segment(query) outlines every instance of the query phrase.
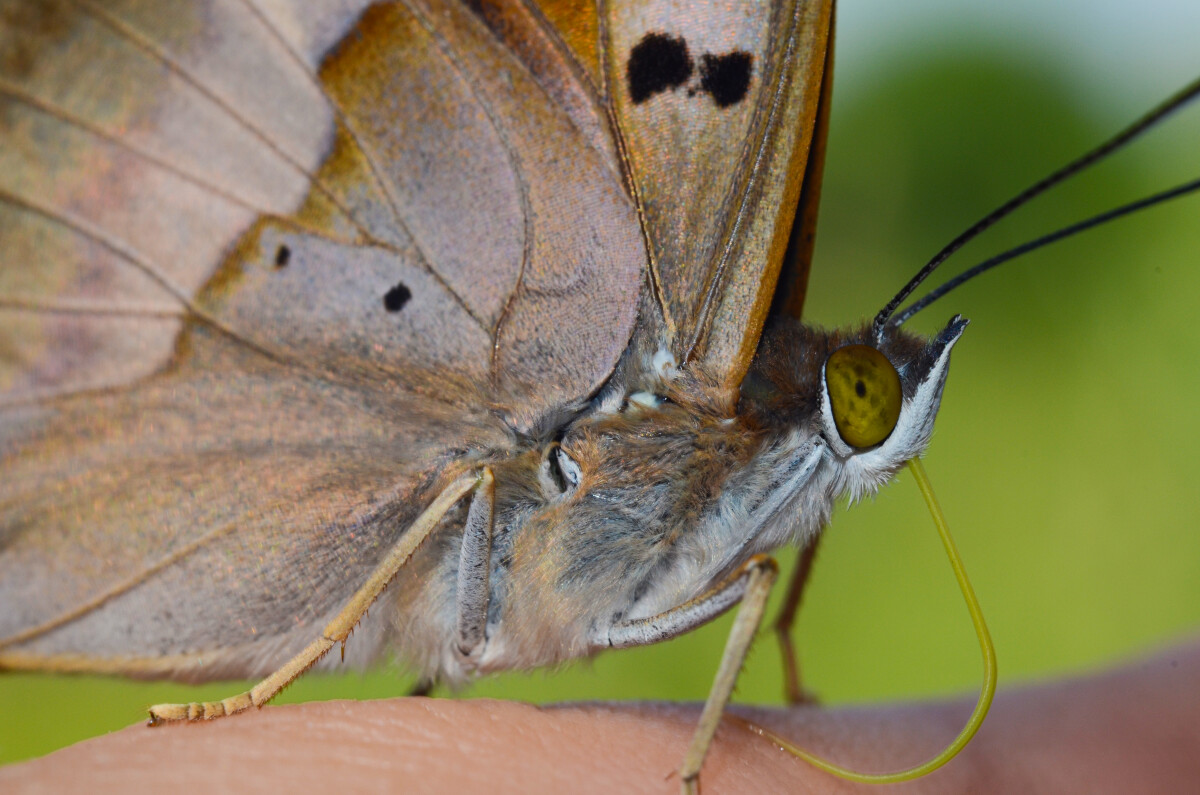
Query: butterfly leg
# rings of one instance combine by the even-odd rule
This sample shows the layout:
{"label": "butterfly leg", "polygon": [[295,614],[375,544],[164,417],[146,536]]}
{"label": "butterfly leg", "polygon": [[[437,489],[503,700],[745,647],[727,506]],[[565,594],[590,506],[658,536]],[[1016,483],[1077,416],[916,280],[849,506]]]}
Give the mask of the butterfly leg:
{"label": "butterfly leg", "polygon": [[[457,650],[468,661],[478,658],[486,641],[487,614],[490,598],[489,584],[495,496],[494,477],[491,469],[484,467],[472,499],[465,525],[459,563],[456,594],[457,622]],[[437,684],[434,678],[423,678],[409,691],[408,696],[427,696]]]}
{"label": "butterfly leg", "polygon": [[[465,524],[458,571],[456,594],[457,620],[457,650],[467,660],[476,659],[485,645],[487,613],[490,597],[489,584],[495,496],[494,477],[490,468],[484,468],[470,506]],[[438,683],[435,678],[421,678],[408,693],[410,697],[428,695]]]}
{"label": "butterfly leg", "polygon": [[784,666],[785,684],[785,696],[790,704],[806,703],[816,701],[802,687],[792,631],[797,613],[799,609],[821,536],[817,535],[801,553],[797,565],[792,574],[783,606],[776,619],[774,626],[781,648]]}
{"label": "butterfly leg", "polygon": [[665,640],[685,633],[721,614],[740,601],[741,606],[727,642],[717,674],[680,770],[684,793],[696,793],[698,775],[755,634],[762,621],[771,587],[777,577],[778,567],[774,560],[760,554],[750,560],[729,578],[708,592],[678,607],[655,616],[619,624],[610,631],[609,644],[615,647],[641,645]]}
{"label": "butterfly leg", "polygon": [[421,697],[428,696],[438,684],[437,680],[433,678],[421,678],[413,685],[406,695],[409,697]]}
{"label": "butterfly leg", "polygon": [[152,725],[168,721],[209,719],[237,713],[253,707],[261,707],[292,681],[303,673],[338,643],[344,642],[369,607],[409,559],[413,553],[438,525],[443,516],[464,496],[491,478],[491,472],[485,469],[484,474],[468,473],[458,478],[437,497],[400,538],[380,564],[334,619],[326,626],[320,636],[289,661],[250,690],[221,701],[183,704],[163,704],[150,707],[150,721]]}
{"label": "butterfly leg", "polygon": [[456,623],[457,651],[468,661],[477,659],[486,644],[486,628],[490,597],[489,582],[495,498],[494,480],[490,469],[485,468],[470,506],[465,524],[457,577],[456,599],[457,617]]}

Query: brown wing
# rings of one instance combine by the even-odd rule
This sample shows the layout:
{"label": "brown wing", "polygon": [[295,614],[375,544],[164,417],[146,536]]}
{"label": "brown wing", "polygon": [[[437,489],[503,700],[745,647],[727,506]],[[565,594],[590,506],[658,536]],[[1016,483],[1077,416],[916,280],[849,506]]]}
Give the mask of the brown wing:
{"label": "brown wing", "polygon": [[[0,634],[7,642],[0,656],[85,655],[84,669],[120,668],[136,673],[172,673],[197,678],[265,673],[307,643],[372,569],[446,476],[461,470],[465,448],[503,449],[508,439],[483,415],[400,391],[385,396],[351,377],[337,380],[309,373],[229,343],[225,335],[200,327],[190,336],[188,361],[131,389],[59,399],[24,416],[18,439],[6,438],[0,501]],[[374,638],[358,637],[355,652],[375,651]],[[6,408],[5,424],[16,417]]]}
{"label": "brown wing", "polygon": [[[641,217],[648,244],[657,318],[639,326],[639,347],[654,350],[663,334],[678,360],[699,360],[733,389],[740,383],[755,349],[785,259],[784,300],[797,312],[802,302],[819,198],[832,62],[833,0],[786,0],[770,3],[729,3],[718,0],[611,0],[594,4],[568,0],[543,0],[535,7],[512,0],[476,4],[488,26],[524,59],[538,79],[602,149],[610,136],[593,122],[587,88],[606,106],[613,123],[612,138]],[[578,80],[570,80],[556,49],[570,54]],[[788,246],[802,186],[801,222]],[[538,17],[552,22],[550,29],[527,22]]]}
{"label": "brown wing", "polygon": [[7,3],[0,10],[0,388],[0,660],[33,664],[47,655],[77,654],[75,667],[208,676],[262,672],[293,652],[354,589],[440,482],[477,457],[504,454],[514,439],[495,410],[523,429],[588,396],[609,373],[631,335],[646,259],[639,228],[596,106],[547,89],[536,47],[518,56],[464,8],[444,3],[259,5],[248,0],[161,3]]}
{"label": "brown wing", "polygon": [[648,236],[654,281],[671,347],[679,360],[698,360],[733,388],[739,384],[752,356],[775,289],[800,192],[819,105],[833,3],[822,0],[802,0],[770,4],[666,2],[649,5],[631,1],[611,3],[602,30],[603,50],[599,65],[622,136],[626,158]]}
{"label": "brown wing", "polygon": [[801,319],[814,249],[832,97],[835,18],[831,12],[820,98],[811,142],[808,151],[801,192],[771,311]]}

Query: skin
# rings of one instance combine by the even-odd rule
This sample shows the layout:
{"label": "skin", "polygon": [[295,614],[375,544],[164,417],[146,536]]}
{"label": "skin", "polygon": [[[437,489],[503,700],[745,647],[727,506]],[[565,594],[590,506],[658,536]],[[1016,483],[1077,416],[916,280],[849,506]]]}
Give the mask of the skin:
{"label": "skin", "polygon": [[[233,719],[152,729],[133,726],[0,771],[0,790],[119,792],[187,782],[215,790],[312,792],[378,790],[400,785],[411,792],[676,792],[679,784],[674,774],[699,712],[699,705],[641,704],[590,704],[544,707],[497,701],[406,698],[382,701],[314,703],[271,707]],[[978,736],[947,768],[898,790],[953,793],[968,791],[1078,792],[1187,791],[1200,775],[1200,639],[1110,672],[1003,691]],[[972,699],[859,708],[732,709],[735,716],[757,721],[809,749],[861,769],[893,769],[931,755],[959,729],[973,703]],[[702,792],[837,792],[878,789],[836,780],[781,752],[727,716],[701,775]]]}

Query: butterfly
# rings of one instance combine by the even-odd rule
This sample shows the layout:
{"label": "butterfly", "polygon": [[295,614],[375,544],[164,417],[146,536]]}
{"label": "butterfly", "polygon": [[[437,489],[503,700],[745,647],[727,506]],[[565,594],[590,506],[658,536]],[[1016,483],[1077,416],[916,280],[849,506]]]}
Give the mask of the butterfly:
{"label": "butterfly", "polygon": [[[274,263],[274,269],[271,273],[287,276],[296,273],[296,265],[302,264],[301,252],[303,246],[295,245],[289,245],[288,238],[277,237],[273,239],[269,238],[270,234],[284,234],[275,229],[266,229],[268,236],[264,238],[262,232],[258,232],[259,257],[263,262]],[[405,312],[415,306],[419,306],[422,296],[420,292],[415,290],[410,280],[399,280],[395,282],[380,280],[377,291],[376,300],[382,299],[384,310],[395,313],[403,318]],[[699,100],[719,104],[719,99],[715,92],[703,89],[703,79],[696,83],[697,88],[689,88],[688,80],[684,80],[684,84],[654,93],[653,91],[646,98],[646,103],[656,98],[665,98],[669,100],[676,97],[681,101],[690,101]],[[565,458],[560,458],[557,451],[566,447],[561,444],[552,455],[547,455],[545,463],[548,474],[556,487],[563,486],[565,491],[566,486],[579,485],[570,483],[575,474],[571,467],[572,461],[578,467],[578,461],[570,455],[569,448]],[[306,462],[294,463],[285,477],[277,473],[270,473],[270,488],[288,489],[290,484],[285,481],[290,477],[292,485],[303,482],[306,471]],[[313,207],[306,209],[316,216],[321,216],[323,221],[336,214],[335,208],[325,206],[335,204],[336,193],[331,191],[329,195],[324,196],[322,207]],[[356,646],[363,646],[370,647],[370,642],[363,636],[367,634],[365,628],[360,628],[347,648],[347,652],[353,660]],[[275,305],[266,305],[258,304],[245,310],[245,315],[238,315],[239,319],[246,317],[261,315],[275,309]],[[152,305],[147,307],[142,307],[147,315],[154,315],[155,311],[167,317],[162,320],[167,323],[174,322],[170,316],[169,307]],[[653,45],[651,52],[658,48],[660,54],[674,46],[670,43],[672,36],[665,36],[661,44],[655,44],[653,40],[649,40]],[[289,301],[295,300],[296,293],[289,293],[285,288],[282,294],[278,294],[273,297],[290,306]],[[716,56],[741,52],[735,48],[727,49],[721,49],[722,46],[713,46],[710,53]],[[294,340],[297,346],[307,350],[315,346],[319,347],[318,342],[311,339]],[[214,285],[210,283],[209,287],[216,289],[227,289],[231,295],[235,293],[239,286],[226,283],[222,285]],[[430,392],[436,393],[439,384],[432,384],[419,394],[423,397],[437,397]],[[513,413],[504,420],[511,425],[521,426],[522,418]],[[247,480],[246,484],[252,488],[260,484],[253,479],[252,473],[247,473]],[[643,394],[626,389],[626,393],[643,397],[647,395],[655,397],[653,391],[647,391]],[[355,372],[353,377],[367,379],[371,377],[371,372]],[[684,36],[683,40],[688,41],[691,49],[696,49],[695,37]],[[536,420],[526,418],[526,428],[536,428]],[[356,483],[362,484],[359,472],[343,472],[343,474],[354,474]],[[226,395],[230,401],[239,402],[240,395]],[[287,114],[282,112],[275,117],[282,120],[287,119]],[[204,238],[202,234],[192,234],[190,239]],[[297,231],[292,231],[293,234],[304,234],[304,228]],[[665,283],[670,282],[672,286],[677,281],[664,279]],[[311,217],[305,217],[304,223],[312,222]],[[442,430],[442,425],[430,431],[435,432]],[[232,301],[236,310],[241,311],[241,307],[236,306],[236,301]],[[198,501],[203,499],[203,495],[194,495]],[[619,85],[621,80],[614,80],[613,85]],[[328,440],[317,440],[323,444],[328,444]],[[230,669],[231,674],[234,670],[245,671],[245,668],[237,669]],[[635,94],[635,90],[630,90],[631,99]],[[514,372],[514,370],[506,368],[505,372]],[[371,199],[367,199],[366,204],[371,205]],[[701,58],[705,52],[701,46]],[[187,488],[191,488],[191,484],[184,484]],[[254,407],[254,411],[258,411],[260,407]],[[342,286],[336,286],[335,289],[342,289]],[[632,47],[628,51],[632,56]],[[394,584],[394,590],[400,583]],[[348,221],[345,226],[352,226]],[[219,395],[221,390],[214,390]],[[347,232],[347,229],[341,229],[342,232]],[[558,336],[553,339],[559,342]],[[440,346],[447,342],[439,342]],[[658,353],[657,347],[653,353]],[[355,384],[356,388],[362,384]],[[321,202],[313,202],[318,205]],[[239,327],[233,327],[235,331]],[[305,391],[298,387],[299,391]],[[276,515],[273,519],[279,519]],[[354,561],[350,561],[353,567]],[[314,442],[318,447],[321,445]],[[521,395],[522,398],[528,395]]]}
{"label": "butterfly", "polygon": [[[226,0],[136,7],[88,2],[25,4],[8,11],[3,43],[8,141],[4,213],[6,351],[3,466],[0,667],[204,679],[261,674],[265,685],[222,702],[153,707],[154,720],[214,717],[260,705],[338,644],[359,664],[393,647],[427,677],[454,683],[480,672],[539,666],[678,634],[722,612],[774,572],[761,551],[817,532],[829,509],[824,484],[805,498],[806,522],[795,528],[781,518],[825,456],[803,416],[767,432],[769,401],[740,420],[737,404],[775,290],[818,114],[831,10],[827,3],[696,9],[425,2],[275,6]],[[899,460],[882,459],[850,489],[871,487],[927,438],[948,354],[960,325],[931,346],[900,336],[885,341],[908,371],[905,391],[925,390],[919,412],[900,417]],[[811,337],[794,322],[785,330],[819,356],[865,334]],[[763,370],[758,381],[804,378],[806,412],[814,412],[815,380]]]}

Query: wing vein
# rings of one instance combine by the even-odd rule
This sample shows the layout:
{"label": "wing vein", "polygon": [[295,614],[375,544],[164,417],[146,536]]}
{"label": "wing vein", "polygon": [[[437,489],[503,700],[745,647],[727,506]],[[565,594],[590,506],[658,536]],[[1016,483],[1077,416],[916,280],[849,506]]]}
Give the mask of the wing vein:
{"label": "wing vein", "polygon": [[53,618],[4,638],[0,638],[0,650],[33,640],[80,618],[97,609],[107,602],[131,590],[146,581],[155,574],[193,554],[211,542],[229,533],[238,525],[234,521],[213,529],[199,538],[164,556],[154,563],[75,608],[66,611]]}
{"label": "wing vein", "polygon": [[[193,185],[222,199],[259,215],[277,217],[272,211],[262,207],[202,177],[129,142],[74,114],[59,106],[51,104],[0,79],[0,94],[89,134]],[[288,223],[300,230],[328,237],[323,231],[311,229],[295,219],[288,219]]]}
{"label": "wing vein", "polygon": [[50,299],[18,295],[0,296],[0,310],[31,312],[35,313],[127,317],[186,318],[186,310],[179,307],[148,304],[144,305],[114,305],[107,303],[98,303],[86,300],[73,300],[69,298]]}
{"label": "wing vein", "polygon": [[195,305],[184,290],[154,265],[124,243],[82,219],[70,216],[63,211],[43,206],[0,188],[0,203],[7,203],[40,216],[96,243],[105,248],[149,278],[165,290],[178,301],[186,316],[209,326],[247,348],[277,363],[321,375],[318,371],[296,358],[272,349],[242,334],[219,319]]}
{"label": "wing vein", "polygon": [[426,10],[417,8],[413,0],[404,0],[405,4],[429,34],[443,57],[469,91],[486,116],[490,125],[500,140],[506,159],[518,186],[523,225],[522,258],[513,288],[508,295],[495,324],[491,329],[486,329],[491,336],[490,369],[493,382],[498,380],[498,362],[500,331],[509,314],[515,298],[521,290],[530,258],[535,231],[529,193],[528,180],[515,149],[502,125],[497,120],[495,109],[478,90],[440,32],[436,28]]}
{"label": "wing vein", "polygon": [[83,11],[89,14],[162,64],[225,114],[250,135],[265,146],[290,168],[305,178],[307,182],[344,216],[351,225],[367,240],[374,242],[374,237],[318,176],[310,171],[285,150],[265,132],[236,110],[233,105],[213,89],[201,82],[160,46],[90,0],[70,0]]}
{"label": "wing vein", "polygon": [[684,360],[690,360],[696,348],[711,326],[715,306],[724,283],[724,278],[744,223],[749,203],[756,199],[756,188],[761,179],[772,133],[778,128],[780,109],[793,78],[792,66],[796,56],[797,40],[801,24],[802,6],[798,2],[793,8],[791,24],[787,34],[787,46],[779,67],[779,79],[774,80],[774,89],[766,122],[754,148],[754,160],[747,177],[745,187],[740,193],[741,197],[737,210],[733,215],[733,224],[725,238],[723,246],[701,305],[699,322],[695,324],[692,335],[684,354]]}
{"label": "wing vein", "polygon": [[603,86],[603,107],[613,133],[618,159],[626,189],[634,204],[647,257],[647,277],[651,288],[651,292],[669,338],[674,340],[679,326],[670,311],[658,266],[658,254],[650,231],[640,190],[635,178],[624,132],[621,127],[609,73],[610,48],[611,44],[608,22],[608,0],[594,0],[598,17],[597,43]]}
{"label": "wing vein", "polygon": [[147,261],[123,242],[111,236],[101,229],[80,218],[69,215],[66,211],[46,206],[0,188],[0,201],[31,213],[38,215],[102,246],[141,272],[165,290],[185,308],[198,316],[203,316],[202,312],[193,306],[185,291],[155,266]]}
{"label": "wing vein", "polygon": [[[487,325],[452,287],[443,275],[435,267],[410,230],[401,212],[395,192],[395,186],[386,178],[377,153],[368,143],[354,117],[347,113],[341,103],[330,94],[300,54],[256,4],[253,0],[239,0],[271,37],[275,39],[288,55],[288,59],[323,97],[336,118],[340,122],[367,165],[370,176],[385,200],[395,225],[413,245],[422,268],[426,270],[486,332]],[[375,237],[363,229],[364,235],[375,242]]]}

